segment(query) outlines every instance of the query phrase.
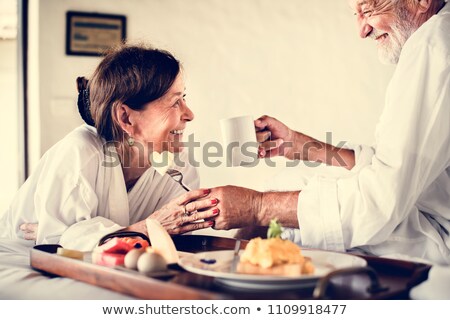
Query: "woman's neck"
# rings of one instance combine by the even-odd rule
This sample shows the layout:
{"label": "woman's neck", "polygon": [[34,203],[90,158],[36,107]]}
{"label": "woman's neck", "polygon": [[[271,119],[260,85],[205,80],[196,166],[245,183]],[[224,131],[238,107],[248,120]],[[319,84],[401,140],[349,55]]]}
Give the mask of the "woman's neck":
{"label": "woman's neck", "polygon": [[121,163],[122,169],[127,190],[131,189],[142,175],[150,166],[149,160],[145,155],[145,150],[138,149],[131,146],[131,147],[124,144],[120,144],[115,146]]}

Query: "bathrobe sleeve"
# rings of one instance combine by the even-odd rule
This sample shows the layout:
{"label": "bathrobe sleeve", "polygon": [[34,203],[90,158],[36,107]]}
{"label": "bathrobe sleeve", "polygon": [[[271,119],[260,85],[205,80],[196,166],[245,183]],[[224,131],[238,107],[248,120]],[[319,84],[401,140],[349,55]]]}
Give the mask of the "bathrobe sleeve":
{"label": "bathrobe sleeve", "polygon": [[[374,147],[355,146],[357,163],[353,174],[337,179],[320,176],[313,177],[299,195],[298,202],[298,215],[302,245],[333,250],[343,250],[364,245],[375,246],[389,240],[393,252],[407,246],[413,251],[412,239],[417,243],[426,243],[428,238],[431,246],[440,246],[440,253],[445,254],[445,243],[431,220],[424,216],[417,206],[417,202],[428,186],[444,173],[449,164],[450,129],[449,125],[450,85],[449,53],[441,47],[430,45],[425,41],[414,41],[409,46],[405,46],[395,73],[388,89],[384,111],[376,130],[376,143]],[[423,255],[428,249],[424,244],[416,254]],[[448,204],[448,195],[443,193],[440,201]]]}

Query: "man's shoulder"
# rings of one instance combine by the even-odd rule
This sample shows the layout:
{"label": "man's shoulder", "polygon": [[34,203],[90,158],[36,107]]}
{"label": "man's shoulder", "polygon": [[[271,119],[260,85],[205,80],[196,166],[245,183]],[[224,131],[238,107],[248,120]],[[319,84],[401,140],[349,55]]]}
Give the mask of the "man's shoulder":
{"label": "man's shoulder", "polygon": [[420,46],[427,46],[433,49],[436,49],[442,52],[448,56],[450,53],[450,3],[447,3],[443,9],[437,14],[433,16],[426,22],[415,32],[411,38],[411,46],[415,47]]}

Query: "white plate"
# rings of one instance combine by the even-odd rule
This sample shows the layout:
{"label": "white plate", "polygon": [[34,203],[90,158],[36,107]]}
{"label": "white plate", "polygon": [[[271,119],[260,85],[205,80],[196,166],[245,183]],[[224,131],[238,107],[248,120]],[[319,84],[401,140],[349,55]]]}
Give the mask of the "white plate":
{"label": "white plate", "polygon": [[179,262],[179,265],[189,272],[207,276],[215,277],[218,282],[231,286],[249,289],[289,289],[310,287],[315,284],[317,280],[332,271],[344,268],[353,267],[364,267],[368,263],[362,258],[348,254],[320,250],[302,249],[302,255],[310,258],[315,268],[315,272],[311,275],[289,276],[257,275],[246,274],[231,272],[231,265],[233,258],[233,250],[228,250],[212,251],[199,253],[189,256],[182,257]]}

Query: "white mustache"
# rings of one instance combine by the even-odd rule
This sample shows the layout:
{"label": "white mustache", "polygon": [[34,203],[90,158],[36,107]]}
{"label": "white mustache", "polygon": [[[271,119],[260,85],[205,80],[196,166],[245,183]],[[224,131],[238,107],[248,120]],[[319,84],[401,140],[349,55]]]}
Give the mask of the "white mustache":
{"label": "white mustache", "polygon": [[373,29],[369,35],[370,38],[374,40],[379,37],[383,35],[384,34],[386,33],[382,32],[381,32],[375,29]]}

